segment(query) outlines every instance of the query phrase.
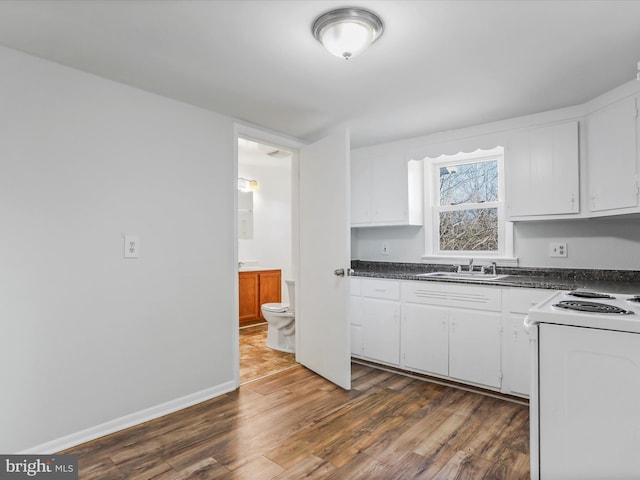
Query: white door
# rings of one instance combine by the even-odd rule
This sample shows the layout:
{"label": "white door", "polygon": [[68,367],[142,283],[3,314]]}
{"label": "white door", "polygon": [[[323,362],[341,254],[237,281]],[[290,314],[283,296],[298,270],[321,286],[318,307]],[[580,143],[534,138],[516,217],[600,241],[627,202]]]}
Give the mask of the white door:
{"label": "white door", "polygon": [[346,390],[351,388],[349,301],[349,281],[347,274],[350,264],[349,189],[349,137],[347,131],[324,138],[313,144],[300,149],[299,168],[299,259],[296,289],[297,299],[296,321],[297,337],[297,361]]}

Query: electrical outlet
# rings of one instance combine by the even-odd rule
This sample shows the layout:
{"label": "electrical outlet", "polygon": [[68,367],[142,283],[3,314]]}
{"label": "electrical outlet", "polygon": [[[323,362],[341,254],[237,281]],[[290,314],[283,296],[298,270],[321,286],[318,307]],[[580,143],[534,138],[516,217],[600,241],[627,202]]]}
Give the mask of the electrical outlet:
{"label": "electrical outlet", "polygon": [[124,235],[124,258],[139,258],[140,242],[138,235]]}
{"label": "electrical outlet", "polygon": [[567,243],[561,242],[553,242],[549,244],[549,257],[558,257],[565,258],[568,256],[567,247]]}
{"label": "electrical outlet", "polygon": [[382,244],[380,253],[383,255],[389,255],[390,251],[389,243],[387,242],[383,242]]}

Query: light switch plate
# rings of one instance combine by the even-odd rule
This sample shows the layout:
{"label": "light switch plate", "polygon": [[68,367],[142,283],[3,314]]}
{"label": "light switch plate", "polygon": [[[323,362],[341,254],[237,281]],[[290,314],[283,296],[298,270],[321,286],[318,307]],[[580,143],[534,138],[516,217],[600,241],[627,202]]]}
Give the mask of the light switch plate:
{"label": "light switch plate", "polygon": [[140,248],[140,241],[138,235],[124,235],[124,258],[139,258]]}

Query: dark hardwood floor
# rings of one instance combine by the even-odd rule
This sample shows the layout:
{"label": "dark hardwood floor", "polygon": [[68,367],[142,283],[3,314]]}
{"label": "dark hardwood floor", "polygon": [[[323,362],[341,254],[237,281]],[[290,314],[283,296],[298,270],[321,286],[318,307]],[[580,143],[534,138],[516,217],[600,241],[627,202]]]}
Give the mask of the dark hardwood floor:
{"label": "dark hardwood floor", "polygon": [[353,363],[351,391],[345,391],[300,366],[245,384],[235,391],[186,409],[66,451],[79,455],[80,479],[138,480],[143,479],[244,479],[251,480],[274,479],[388,480],[399,479],[525,479],[529,478],[528,407],[489,396],[427,382]]}

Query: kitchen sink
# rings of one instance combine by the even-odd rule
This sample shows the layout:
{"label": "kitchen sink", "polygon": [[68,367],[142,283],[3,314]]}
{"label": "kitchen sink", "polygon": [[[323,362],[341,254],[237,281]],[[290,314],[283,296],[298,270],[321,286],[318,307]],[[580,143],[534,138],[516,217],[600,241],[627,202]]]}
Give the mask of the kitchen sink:
{"label": "kitchen sink", "polygon": [[415,275],[419,277],[435,278],[456,280],[495,281],[506,277],[509,275],[496,275],[479,272],[452,272],[439,271],[435,272],[426,273]]}

